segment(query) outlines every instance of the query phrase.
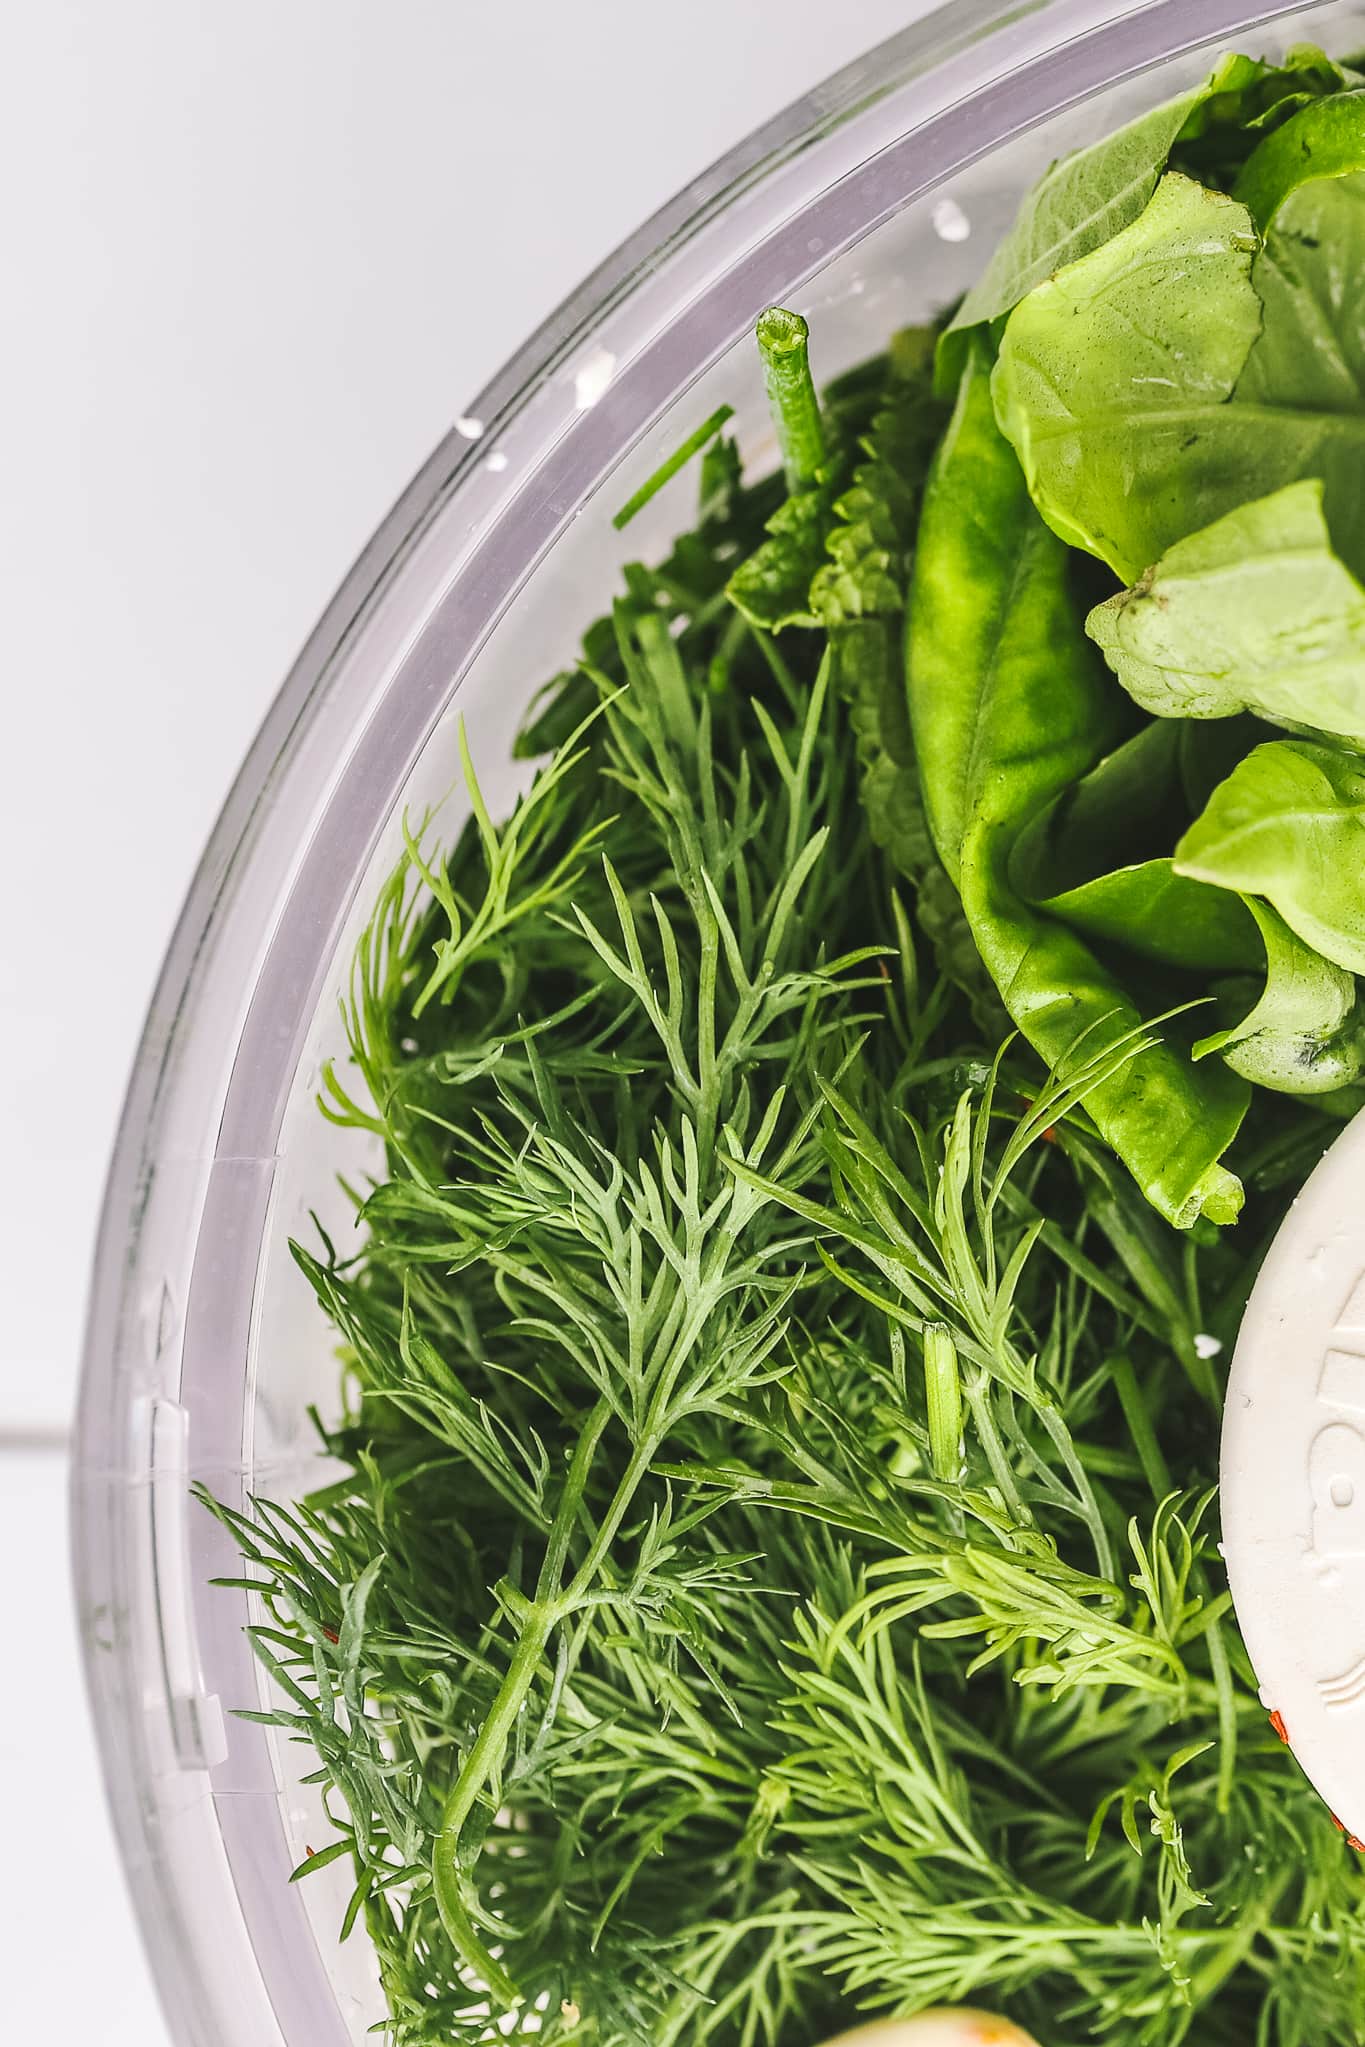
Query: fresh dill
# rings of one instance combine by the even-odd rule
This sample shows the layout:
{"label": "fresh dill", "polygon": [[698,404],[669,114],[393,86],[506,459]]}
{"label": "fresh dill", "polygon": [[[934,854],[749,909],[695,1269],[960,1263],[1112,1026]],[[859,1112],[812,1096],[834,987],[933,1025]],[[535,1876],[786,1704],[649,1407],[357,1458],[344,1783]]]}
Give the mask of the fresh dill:
{"label": "fresh dill", "polygon": [[415,831],[358,948],[346,1014],[350,1058],[326,1075],[323,1109],[383,1149],[351,1244],[294,1247],[341,1344],[351,1405],[325,1441],[350,1474],[309,1499],[227,1514],[260,1608],[252,1639],[276,1691],[266,1718],[311,1753],[337,1830],[300,1871],[348,1857],[356,1884],[341,1935],[371,1940],[399,2047],[535,2033],[547,2044],[793,2047],[875,2012],[968,1999],[1001,2007],[1053,2047],[1100,2038],[1135,2047],[1331,2047],[1365,2030],[1365,1880],[1261,1710],[1216,1558],[1217,1378],[1203,1336],[1231,1340],[1263,1237],[1324,1125],[1301,1103],[1261,1125],[1239,1237],[1161,1222],[1095,1131],[1085,1106],[1150,1040],[1092,1033],[1050,1072],[1008,1031],[930,847],[898,685],[900,616],[919,493],[943,416],[930,384],[931,336],[910,336],[816,405],[801,322],[765,330],[788,479],[746,484],[719,415],[706,423],[699,522],[658,569],[631,566],[622,598],[536,707],[523,746],[548,757],[510,817],[490,817],[466,755],[467,828],[444,852]]}

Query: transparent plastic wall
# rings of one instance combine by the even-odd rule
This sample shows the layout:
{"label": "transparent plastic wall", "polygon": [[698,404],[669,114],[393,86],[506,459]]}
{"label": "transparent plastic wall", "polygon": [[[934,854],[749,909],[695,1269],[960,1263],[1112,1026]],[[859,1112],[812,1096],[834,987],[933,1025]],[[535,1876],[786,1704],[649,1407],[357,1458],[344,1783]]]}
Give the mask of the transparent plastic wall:
{"label": "transparent plastic wall", "polygon": [[323,1062],[347,1058],[340,1016],[355,938],[401,848],[403,819],[431,812],[447,844],[464,821],[456,739],[461,718],[490,810],[504,814],[524,778],[510,745],[532,693],[573,655],[581,629],[611,601],[625,559],[657,556],[691,515],[696,470],[682,472],[621,535],[611,516],[667,453],[723,400],[755,471],[774,457],[749,329],[762,304],[782,298],[809,315],[822,379],[882,350],[891,331],[947,304],[974,278],[1026,186],[1052,158],[1201,74],[1212,43],[1273,50],[1312,36],[1339,50],[1365,45],[1361,8],[1249,9],[1213,0],[986,8],[962,0],[815,95],[678,201],[562,311],[421,475],[338,597],[256,744],[198,876],[155,999],[112,1174],[93,1300],[75,1475],[79,1588],[91,1679],[115,1817],[176,2040],[202,2047],[347,2047],[384,2015],[362,1930],[336,1942],[351,1875],[344,1861],[293,1887],[287,1874],[326,1830],[305,1753],[233,1713],[270,1701],[243,1634],[250,1600],[209,1581],[238,1567],[229,1542],[188,1493],[196,1481],[235,1507],[257,1492],[290,1500],[322,1478],[309,1404],[335,1414],[341,1396],[333,1341],[287,1248],[323,1221],[344,1253],[355,1227],[337,1179],[367,1171],[365,1141],[324,1121],[314,1103]]}

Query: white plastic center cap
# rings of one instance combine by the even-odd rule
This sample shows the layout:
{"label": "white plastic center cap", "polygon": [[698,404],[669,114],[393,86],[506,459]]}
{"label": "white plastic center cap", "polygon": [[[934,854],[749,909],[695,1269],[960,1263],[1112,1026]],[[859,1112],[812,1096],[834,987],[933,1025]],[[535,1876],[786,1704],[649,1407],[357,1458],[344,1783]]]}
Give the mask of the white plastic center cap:
{"label": "white plastic center cap", "polygon": [[1365,1840],[1365,1118],[1363,1114],[1348,1126],[1307,1182],[1274,1241],[1248,1302],[1230,1373],[1221,1449],[1223,1548],[1236,1612],[1267,1710],[1313,1784],[1348,1834]]}

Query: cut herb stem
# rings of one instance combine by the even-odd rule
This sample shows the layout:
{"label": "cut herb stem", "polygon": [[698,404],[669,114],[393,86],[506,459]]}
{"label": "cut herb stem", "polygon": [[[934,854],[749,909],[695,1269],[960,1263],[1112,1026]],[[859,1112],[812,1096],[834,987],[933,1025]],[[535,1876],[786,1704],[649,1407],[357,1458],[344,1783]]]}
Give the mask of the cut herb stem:
{"label": "cut herb stem", "polygon": [[712,440],[733,415],[733,406],[723,403],[671,453],[633,494],[613,517],[613,525],[616,530],[623,530],[654,496],[686,465],[688,461]]}
{"label": "cut herb stem", "polygon": [[810,368],[808,347],[809,331],[804,317],[776,305],[761,313],[756,328],[767,398],[776,430],[788,489],[794,496],[817,483],[825,464],[825,440],[819,401]]}

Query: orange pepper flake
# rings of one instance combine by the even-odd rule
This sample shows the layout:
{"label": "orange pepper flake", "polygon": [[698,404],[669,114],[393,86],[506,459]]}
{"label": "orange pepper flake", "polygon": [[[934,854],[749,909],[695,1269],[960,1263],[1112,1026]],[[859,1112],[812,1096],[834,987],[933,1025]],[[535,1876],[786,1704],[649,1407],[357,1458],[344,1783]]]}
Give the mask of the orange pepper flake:
{"label": "orange pepper flake", "polygon": [[[1053,1143],[1057,1142],[1055,1125],[1049,1125],[1040,1133],[1042,1141]],[[1026,1108],[1032,1108],[1035,1104],[1035,1097],[1021,1096]]]}
{"label": "orange pepper flake", "polygon": [[1289,1737],[1283,1717],[1277,1709],[1269,1714],[1270,1725],[1282,1743],[1289,1746]]}
{"label": "orange pepper flake", "polygon": [[322,1630],[324,1634],[331,1643],[337,1644],[339,1640],[338,1633],[329,1626],[324,1624]]}
{"label": "orange pepper flake", "polygon": [[1329,1814],[1333,1824],[1343,1835],[1347,1846],[1359,1852],[1365,1852],[1365,1842],[1346,1830],[1343,1822],[1334,1814]]}

